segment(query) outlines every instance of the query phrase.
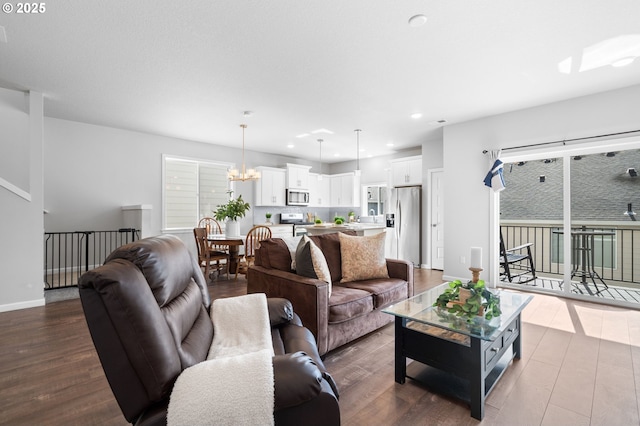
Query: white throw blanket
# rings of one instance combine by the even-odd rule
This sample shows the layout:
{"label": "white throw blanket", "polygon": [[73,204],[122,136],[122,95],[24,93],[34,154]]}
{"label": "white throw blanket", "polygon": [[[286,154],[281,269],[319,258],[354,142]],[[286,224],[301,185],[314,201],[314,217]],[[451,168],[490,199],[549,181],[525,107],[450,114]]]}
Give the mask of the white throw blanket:
{"label": "white throw blanket", "polygon": [[214,336],[207,360],[184,370],[178,378],[173,388],[168,409],[167,422],[169,426],[182,425],[274,425],[273,413],[274,405],[274,382],[272,362],[273,352],[266,296],[262,293],[249,295],[215,300],[211,308],[211,316],[214,326]]}

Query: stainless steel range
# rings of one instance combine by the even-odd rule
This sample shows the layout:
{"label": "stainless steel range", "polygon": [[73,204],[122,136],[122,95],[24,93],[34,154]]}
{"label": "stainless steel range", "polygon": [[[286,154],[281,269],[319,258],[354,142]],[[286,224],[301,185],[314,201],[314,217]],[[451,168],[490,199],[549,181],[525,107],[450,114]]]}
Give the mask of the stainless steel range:
{"label": "stainless steel range", "polygon": [[312,222],[305,221],[303,213],[282,213],[280,216],[280,224],[294,224],[294,235],[298,236],[303,235],[307,233],[305,226],[312,225]]}

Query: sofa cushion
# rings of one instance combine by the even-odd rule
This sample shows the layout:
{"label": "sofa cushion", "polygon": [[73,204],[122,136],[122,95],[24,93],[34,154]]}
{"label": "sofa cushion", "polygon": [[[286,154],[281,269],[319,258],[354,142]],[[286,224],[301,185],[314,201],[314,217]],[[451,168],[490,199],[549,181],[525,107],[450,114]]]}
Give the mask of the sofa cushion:
{"label": "sofa cushion", "polygon": [[339,282],[342,276],[341,263],[339,232],[333,233],[323,234],[309,237],[322,251],[325,256],[331,275],[332,282]]}
{"label": "sofa cushion", "polygon": [[347,287],[367,291],[373,295],[374,308],[379,309],[407,298],[407,289],[408,283],[402,279],[392,278],[388,278],[384,279],[376,279],[351,282],[344,284]]}
{"label": "sofa cushion", "polygon": [[328,283],[329,297],[331,296],[332,290],[331,274],[330,274],[324,254],[316,244],[306,236],[303,236],[296,251],[296,273],[302,276],[319,279]]}
{"label": "sofa cushion", "polygon": [[341,267],[342,274],[341,283],[380,278],[389,278],[384,252],[385,232],[370,236],[351,236],[340,233]]}
{"label": "sofa cushion", "polygon": [[329,314],[328,323],[333,324],[351,320],[352,319],[366,314],[373,311],[373,298],[370,292],[354,288],[350,288],[339,285],[335,285],[332,293],[329,299]]}
{"label": "sofa cushion", "polygon": [[256,255],[256,264],[263,267],[290,272],[292,271],[291,266],[292,261],[289,249],[284,241],[280,238],[272,238],[261,241],[260,248],[256,250],[259,254]]}

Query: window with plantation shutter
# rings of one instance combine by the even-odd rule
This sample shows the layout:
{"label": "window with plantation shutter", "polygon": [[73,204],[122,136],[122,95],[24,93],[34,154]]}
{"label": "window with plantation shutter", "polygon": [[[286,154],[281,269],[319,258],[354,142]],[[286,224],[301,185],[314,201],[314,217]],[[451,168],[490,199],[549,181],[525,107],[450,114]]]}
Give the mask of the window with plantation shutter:
{"label": "window with plantation shutter", "polygon": [[164,222],[163,229],[178,229],[193,228],[202,217],[211,216],[218,205],[223,204],[229,200],[227,192],[230,188],[230,183],[227,178],[228,164],[176,158],[166,156],[164,160],[163,214]]}
{"label": "window with plantation shutter", "polygon": [[199,167],[199,216],[198,220],[204,217],[213,217],[213,213],[219,205],[227,203],[229,199],[229,181],[227,177],[227,170],[228,166],[222,165],[207,164],[201,163]]}

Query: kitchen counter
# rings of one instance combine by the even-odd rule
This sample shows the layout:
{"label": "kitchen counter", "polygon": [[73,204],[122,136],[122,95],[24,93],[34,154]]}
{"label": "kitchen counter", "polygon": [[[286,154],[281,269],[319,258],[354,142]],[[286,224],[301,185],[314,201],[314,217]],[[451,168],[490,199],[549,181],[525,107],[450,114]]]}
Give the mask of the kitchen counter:
{"label": "kitchen counter", "polygon": [[308,235],[319,235],[329,233],[333,233],[348,230],[352,230],[356,232],[356,235],[362,236],[373,235],[386,231],[386,225],[381,223],[348,223],[341,225],[330,224],[314,225],[305,226]]}
{"label": "kitchen counter", "polygon": [[294,229],[294,225],[290,224],[259,223],[254,225],[260,225],[267,226],[271,229],[273,238],[289,237],[293,235]]}

